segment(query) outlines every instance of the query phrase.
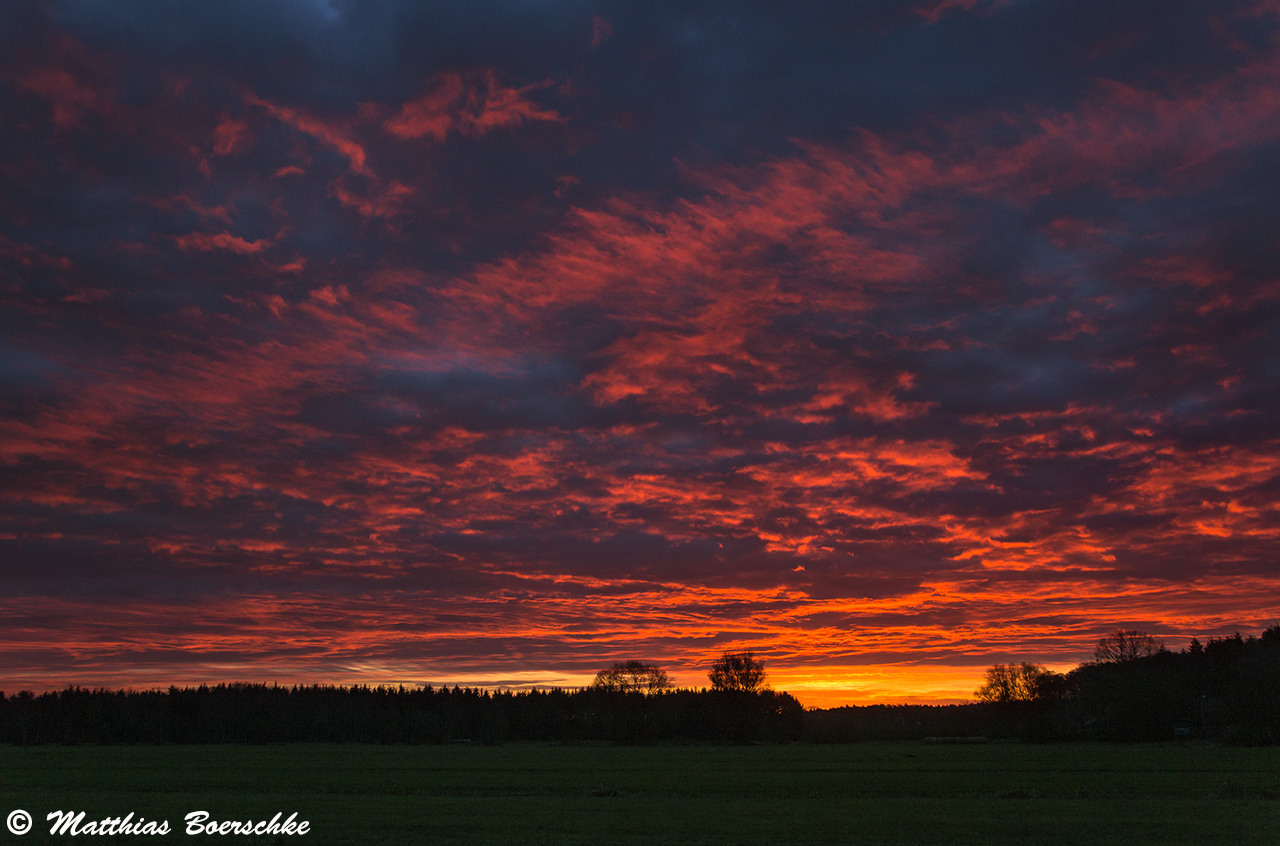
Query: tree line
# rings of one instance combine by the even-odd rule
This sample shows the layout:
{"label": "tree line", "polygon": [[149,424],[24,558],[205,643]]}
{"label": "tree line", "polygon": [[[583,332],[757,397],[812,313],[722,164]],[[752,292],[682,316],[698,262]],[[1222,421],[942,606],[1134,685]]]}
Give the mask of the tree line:
{"label": "tree line", "polygon": [[1205,643],[1193,638],[1183,650],[1171,651],[1148,633],[1123,628],[1097,641],[1093,659],[1062,675],[1035,664],[996,665],[986,671],[985,683],[975,692],[981,702],[998,707],[1023,734],[1048,738],[1141,741],[1197,737],[1232,742],[1262,744],[1280,744],[1280,624],[1262,631],[1261,636],[1214,638]]}
{"label": "tree line", "polygon": [[1173,652],[1145,633],[1122,629],[1098,641],[1093,659],[1064,674],[1031,663],[997,664],[988,670],[974,702],[957,705],[877,705],[805,710],[792,695],[770,689],[762,662],[750,653],[726,653],[711,667],[707,689],[676,689],[662,668],[640,661],[619,662],[599,672],[590,686],[579,689],[492,691],[476,688],[234,684],[142,691],[73,688],[41,694],[0,695],[0,743],[216,743],[225,742],[498,743],[520,741],[579,743],[713,743],[1008,738],[1044,741],[1095,740],[1144,741],[1198,738],[1233,743],[1280,744],[1280,628],[1278,624],[1253,637],[1214,638]]}
{"label": "tree line", "polygon": [[390,687],[311,685],[228,684],[146,691],[117,691],[74,687],[38,695],[25,691],[9,698],[0,693],[0,744],[144,743],[149,744],[319,742],[402,743],[500,743],[513,741],[639,743],[670,742],[697,743],[787,742],[802,739],[804,709],[793,696],[766,687],[763,664],[749,652],[722,655],[710,673],[710,689],[675,689],[662,669],[639,661],[623,662],[599,673],[591,686],[581,689],[498,691],[456,686]]}

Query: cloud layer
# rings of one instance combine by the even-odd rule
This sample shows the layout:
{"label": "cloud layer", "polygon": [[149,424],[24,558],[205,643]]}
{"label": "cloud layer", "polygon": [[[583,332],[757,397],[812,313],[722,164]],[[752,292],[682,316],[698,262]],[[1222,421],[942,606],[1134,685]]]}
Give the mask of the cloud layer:
{"label": "cloud layer", "polygon": [[1179,641],[1274,623],[1278,611],[1280,197],[1280,7],[1273,3],[945,2],[701,8],[604,4],[546,12],[495,3],[447,12],[399,3],[133,7],[16,3],[0,14],[0,227],[0,547],[6,686],[149,685],[221,679],[574,684],[615,660],[644,657],[694,685],[720,650],[751,647],[802,701],[967,695],[982,666],[1010,659],[1074,663],[1100,634],[1123,624]]}

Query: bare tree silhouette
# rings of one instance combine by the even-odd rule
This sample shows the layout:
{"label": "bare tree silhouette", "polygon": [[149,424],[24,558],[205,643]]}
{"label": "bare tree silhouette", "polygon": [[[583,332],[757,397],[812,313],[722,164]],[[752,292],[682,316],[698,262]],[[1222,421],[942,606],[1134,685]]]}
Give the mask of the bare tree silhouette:
{"label": "bare tree silhouette", "polygon": [[725,653],[714,663],[708,677],[714,690],[754,693],[761,691],[764,687],[765,675],[763,663],[755,658],[752,652],[746,651],[738,653]]}
{"label": "bare tree silhouette", "polygon": [[1095,660],[1102,663],[1126,663],[1161,652],[1164,648],[1164,644],[1147,633],[1128,629],[1118,629],[1111,634],[1100,639],[1095,647],[1094,654]]}
{"label": "bare tree silhouette", "polygon": [[595,688],[618,692],[636,692],[651,694],[670,688],[671,683],[667,674],[663,669],[637,660],[616,663],[609,668],[598,672],[591,686]]}
{"label": "bare tree silhouette", "polygon": [[1027,662],[1019,664],[997,664],[987,670],[984,684],[974,693],[978,699],[985,702],[1030,702],[1059,697],[1066,678],[1042,666]]}

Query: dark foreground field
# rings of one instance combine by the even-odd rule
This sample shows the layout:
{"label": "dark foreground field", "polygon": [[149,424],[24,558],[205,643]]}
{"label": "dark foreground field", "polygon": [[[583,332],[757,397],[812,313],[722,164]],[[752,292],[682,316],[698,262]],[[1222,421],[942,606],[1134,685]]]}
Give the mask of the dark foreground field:
{"label": "dark foreground field", "polygon": [[[1274,749],[1189,746],[1023,745],[929,746],[903,743],[818,746],[663,747],[510,746],[334,746],[0,747],[0,819],[21,808],[36,819],[31,833],[19,838],[0,828],[0,843],[144,842],[374,844],[599,844],[1090,844],[1280,844],[1280,752]],[[85,810],[86,820],[126,815],[170,822],[168,836],[49,837],[46,814],[57,809]],[[212,820],[270,820],[278,810],[310,822],[307,836],[189,836],[182,818],[195,809],[208,811]]]}

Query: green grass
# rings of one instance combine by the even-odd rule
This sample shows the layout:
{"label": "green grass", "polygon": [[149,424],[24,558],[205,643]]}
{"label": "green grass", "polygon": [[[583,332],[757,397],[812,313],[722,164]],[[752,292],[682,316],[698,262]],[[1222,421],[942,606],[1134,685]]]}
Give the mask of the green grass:
{"label": "green grass", "polygon": [[[55,809],[86,810],[88,819],[134,813],[150,819],[168,819],[173,830],[167,837],[125,837],[117,842],[385,844],[1013,844],[1234,844],[1280,844],[1280,750],[1197,746],[856,744],[833,746],[662,747],[470,746],[429,747],[292,745],[288,746],[62,747],[0,748],[0,821],[14,808],[26,808],[37,820],[33,832],[19,839],[0,827],[0,843],[115,842],[111,837],[49,837],[45,815]],[[189,837],[182,828],[185,813],[205,809],[217,819],[269,819],[278,810],[310,821],[312,831],[303,838]]]}

